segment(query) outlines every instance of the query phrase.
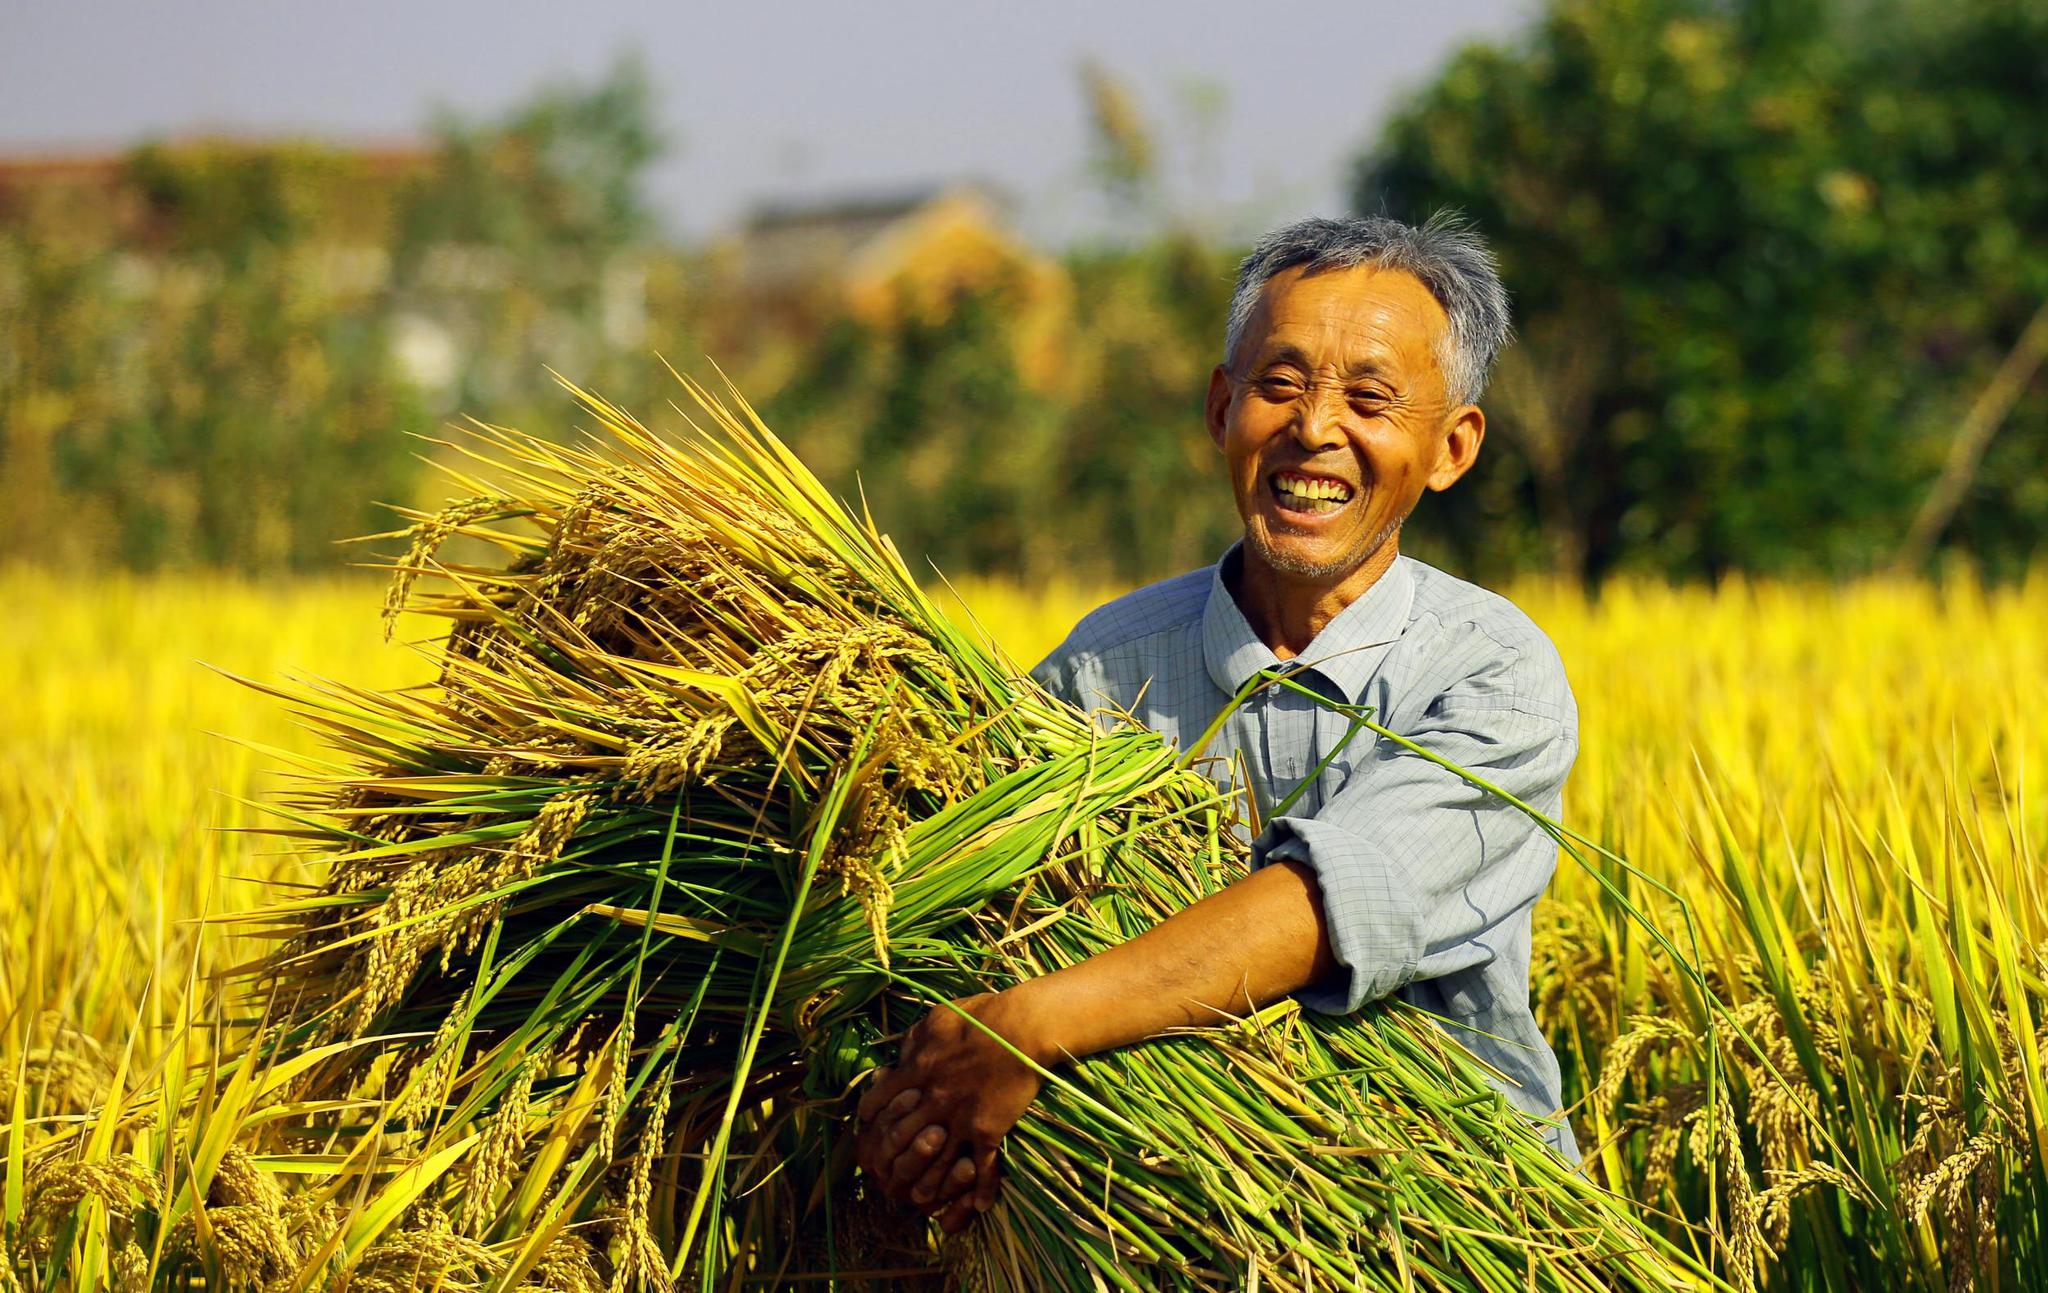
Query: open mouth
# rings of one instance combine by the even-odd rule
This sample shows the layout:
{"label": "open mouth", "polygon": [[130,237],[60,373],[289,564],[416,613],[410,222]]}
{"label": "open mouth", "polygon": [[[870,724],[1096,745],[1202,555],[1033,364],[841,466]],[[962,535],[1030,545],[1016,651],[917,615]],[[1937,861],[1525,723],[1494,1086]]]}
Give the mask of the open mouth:
{"label": "open mouth", "polygon": [[1352,500],[1355,491],[1349,483],[1335,478],[1284,471],[1273,474],[1269,481],[1275,497],[1283,510],[1309,515],[1326,515],[1340,510]]}

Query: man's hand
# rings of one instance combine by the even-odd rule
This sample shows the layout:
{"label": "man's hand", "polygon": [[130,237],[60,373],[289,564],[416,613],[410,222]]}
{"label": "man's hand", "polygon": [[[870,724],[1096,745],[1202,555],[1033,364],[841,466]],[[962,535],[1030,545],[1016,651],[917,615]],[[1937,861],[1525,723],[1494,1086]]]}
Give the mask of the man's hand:
{"label": "man's hand", "polygon": [[1043,1082],[1038,1073],[955,1009],[976,1018],[1027,1054],[1034,1054],[1031,1031],[1015,998],[1007,994],[979,994],[933,1010],[906,1034],[897,1066],[878,1070],[858,1109],[865,1126],[858,1155],[863,1170],[889,1198],[938,1214],[946,1232],[956,1232],[994,1203],[999,1179],[995,1164],[998,1144],[1035,1098]]}

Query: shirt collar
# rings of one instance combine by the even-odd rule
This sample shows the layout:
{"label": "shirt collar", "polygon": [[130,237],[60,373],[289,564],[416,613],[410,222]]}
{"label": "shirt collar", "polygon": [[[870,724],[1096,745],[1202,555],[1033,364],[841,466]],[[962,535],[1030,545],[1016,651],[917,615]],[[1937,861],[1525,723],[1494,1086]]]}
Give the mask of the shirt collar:
{"label": "shirt collar", "polygon": [[1241,539],[1214,566],[1202,623],[1202,640],[1205,664],[1213,683],[1227,695],[1234,695],[1257,671],[1273,667],[1315,669],[1337,687],[1347,703],[1357,703],[1381,662],[1406,627],[1414,597],[1413,559],[1398,555],[1387,571],[1364,593],[1325,625],[1302,654],[1293,661],[1281,661],[1253,631],[1225,583],[1225,569],[1241,558]]}

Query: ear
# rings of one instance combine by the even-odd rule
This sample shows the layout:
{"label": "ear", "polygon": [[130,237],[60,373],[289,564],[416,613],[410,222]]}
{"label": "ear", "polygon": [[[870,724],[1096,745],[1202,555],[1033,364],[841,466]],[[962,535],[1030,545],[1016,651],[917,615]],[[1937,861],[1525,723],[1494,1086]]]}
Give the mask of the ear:
{"label": "ear", "polygon": [[1465,474],[1476,462],[1485,434],[1485,415],[1477,405],[1466,405],[1453,410],[1445,425],[1436,461],[1426,482],[1428,490],[1439,492],[1447,489]]}
{"label": "ear", "polygon": [[1205,403],[1205,423],[1213,443],[1221,450],[1226,436],[1227,416],[1232,394],[1230,378],[1224,366],[1219,363],[1212,371]]}

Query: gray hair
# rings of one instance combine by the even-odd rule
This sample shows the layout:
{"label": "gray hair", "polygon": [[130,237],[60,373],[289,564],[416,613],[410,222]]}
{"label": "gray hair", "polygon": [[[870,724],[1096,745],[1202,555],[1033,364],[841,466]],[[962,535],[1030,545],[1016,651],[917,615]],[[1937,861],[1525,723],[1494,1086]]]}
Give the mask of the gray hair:
{"label": "gray hair", "polygon": [[1276,275],[1297,265],[1306,274],[1365,265],[1410,273],[1428,289],[1447,314],[1448,326],[1437,350],[1448,396],[1454,406],[1477,401],[1494,360],[1511,335],[1508,300],[1493,254],[1478,233],[1457,212],[1439,211],[1418,228],[1387,217],[1308,218],[1266,234],[1242,262],[1229,312],[1224,345],[1224,365],[1232,365],[1265,284]]}

